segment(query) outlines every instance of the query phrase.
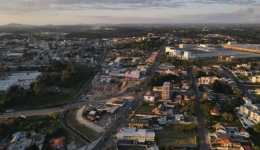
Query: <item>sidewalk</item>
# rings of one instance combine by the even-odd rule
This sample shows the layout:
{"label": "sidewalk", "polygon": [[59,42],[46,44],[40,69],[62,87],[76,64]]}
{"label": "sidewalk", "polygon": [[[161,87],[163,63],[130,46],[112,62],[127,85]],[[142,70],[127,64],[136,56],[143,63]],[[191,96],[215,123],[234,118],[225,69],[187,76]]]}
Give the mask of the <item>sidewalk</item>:
{"label": "sidewalk", "polygon": [[80,123],[93,130],[100,133],[102,131],[104,132],[105,131],[104,128],[97,124],[90,122],[86,120],[82,117],[83,112],[86,106],[85,104],[84,106],[77,111],[76,116],[76,120]]}
{"label": "sidewalk", "polygon": [[205,138],[206,142],[207,150],[211,150],[210,144],[209,141],[208,132],[206,128],[204,128]]}
{"label": "sidewalk", "polygon": [[95,145],[100,141],[98,140],[102,140],[101,139],[100,137],[99,139],[94,141],[88,145],[82,147],[76,150],[89,150],[93,149]]}

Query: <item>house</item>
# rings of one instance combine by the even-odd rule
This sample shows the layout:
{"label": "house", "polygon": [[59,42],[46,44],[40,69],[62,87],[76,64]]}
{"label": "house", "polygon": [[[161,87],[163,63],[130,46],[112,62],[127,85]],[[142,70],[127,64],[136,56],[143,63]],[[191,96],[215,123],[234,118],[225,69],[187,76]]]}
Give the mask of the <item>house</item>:
{"label": "house", "polygon": [[211,115],[218,116],[220,116],[222,114],[218,111],[220,110],[216,107],[214,107],[213,110],[210,111]]}
{"label": "house", "polygon": [[203,77],[199,78],[199,84],[205,85],[209,85],[215,82],[216,81],[225,81],[225,78],[219,78],[215,76],[211,77]]}
{"label": "house", "polygon": [[183,83],[182,89],[187,90],[191,89],[190,88],[190,85],[186,83],[184,85]]}
{"label": "house", "polygon": [[154,102],[155,98],[155,95],[154,97],[155,93],[153,93],[149,91],[148,91],[144,97],[144,101]]}
{"label": "house", "polygon": [[184,121],[184,115],[182,114],[175,114],[175,120],[179,122],[180,121]]}
{"label": "house", "polygon": [[121,129],[116,135],[117,139],[120,140],[128,140],[140,143],[145,143],[147,141],[153,142],[155,139],[155,132],[150,132],[145,129],[138,129],[130,127],[129,128],[125,127]]}
{"label": "house", "polygon": [[180,89],[180,84],[173,84],[173,88],[176,89]]}
{"label": "house", "polygon": [[244,146],[240,147],[240,150],[253,150],[249,147],[251,146]]}
{"label": "house", "polygon": [[229,137],[222,137],[224,138],[219,138],[214,141],[219,144],[220,144],[224,147],[241,147],[241,144],[240,143],[236,143]]}
{"label": "house", "polygon": [[213,92],[215,90],[213,90],[209,87],[204,87],[205,92]]}
{"label": "house", "polygon": [[42,133],[42,134],[33,135],[32,138],[32,142],[38,146],[39,150],[41,150],[46,136],[46,133]]}
{"label": "house", "polygon": [[65,150],[65,136],[61,136],[63,137],[55,138],[51,139],[50,141],[52,149]]}

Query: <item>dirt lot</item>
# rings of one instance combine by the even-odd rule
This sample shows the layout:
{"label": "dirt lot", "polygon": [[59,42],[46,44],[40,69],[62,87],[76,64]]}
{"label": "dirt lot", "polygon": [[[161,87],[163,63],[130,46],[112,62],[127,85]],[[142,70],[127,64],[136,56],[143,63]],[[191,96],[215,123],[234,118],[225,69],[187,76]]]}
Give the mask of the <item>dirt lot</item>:
{"label": "dirt lot", "polygon": [[98,97],[107,96],[115,94],[118,94],[123,93],[128,90],[132,88],[139,87],[140,83],[140,81],[122,81],[124,82],[119,81],[116,85],[116,83],[111,83],[111,82],[108,84],[104,83],[100,83],[99,80],[94,84],[96,85],[89,87],[87,91],[86,90],[85,95],[92,95],[92,98],[91,96],[90,100],[94,100],[94,98]]}

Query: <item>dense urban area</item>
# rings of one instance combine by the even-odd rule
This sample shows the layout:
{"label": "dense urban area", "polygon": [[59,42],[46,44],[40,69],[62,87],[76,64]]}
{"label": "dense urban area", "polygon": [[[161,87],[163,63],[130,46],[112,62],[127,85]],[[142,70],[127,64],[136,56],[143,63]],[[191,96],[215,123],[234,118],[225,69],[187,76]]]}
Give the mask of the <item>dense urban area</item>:
{"label": "dense urban area", "polygon": [[129,25],[125,24],[117,25],[57,25],[36,26],[17,24],[0,25],[0,150],[174,150],[260,150],[260,24],[242,25],[223,24],[217,25],[193,25],[189,24],[169,25],[155,24]]}

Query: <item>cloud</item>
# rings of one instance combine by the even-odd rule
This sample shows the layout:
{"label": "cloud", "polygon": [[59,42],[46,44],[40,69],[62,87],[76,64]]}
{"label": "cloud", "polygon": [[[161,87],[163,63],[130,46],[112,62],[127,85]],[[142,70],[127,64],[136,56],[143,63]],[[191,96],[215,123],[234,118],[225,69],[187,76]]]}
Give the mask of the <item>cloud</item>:
{"label": "cloud", "polygon": [[0,0],[0,11],[8,11],[27,12],[31,11],[52,10],[72,10],[93,9],[109,9],[113,10],[130,9],[136,9],[157,8],[164,8],[171,7],[171,8],[184,6],[182,0],[7,0]]}
{"label": "cloud", "polygon": [[236,4],[245,5],[254,4],[255,6],[260,4],[253,0],[0,0],[0,12],[16,12],[20,13],[25,12],[41,11],[50,10],[80,10],[93,9],[102,10],[100,9],[109,10],[125,10],[130,9],[134,10],[139,9],[152,9],[175,8],[184,7],[188,5],[193,3],[206,4]]}
{"label": "cloud", "polygon": [[192,0],[189,2],[204,4],[236,4],[243,5],[254,4],[257,2],[254,0]]}
{"label": "cloud", "polygon": [[255,11],[255,9],[253,8],[239,8],[235,10],[236,11],[230,14],[246,15],[256,12]]}

